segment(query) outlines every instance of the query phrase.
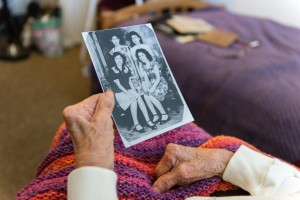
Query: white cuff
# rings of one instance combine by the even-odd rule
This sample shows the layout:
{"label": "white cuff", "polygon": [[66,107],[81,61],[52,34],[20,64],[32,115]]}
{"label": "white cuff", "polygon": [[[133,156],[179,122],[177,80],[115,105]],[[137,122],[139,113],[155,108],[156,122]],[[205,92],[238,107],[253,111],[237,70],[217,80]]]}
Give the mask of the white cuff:
{"label": "white cuff", "polygon": [[253,195],[257,194],[260,190],[265,176],[270,166],[274,163],[274,159],[270,158],[247,147],[242,145],[238,150],[233,156],[227,166],[224,172],[223,177],[224,180],[240,187],[248,192]]}
{"label": "white cuff", "polygon": [[68,177],[68,200],[101,200],[99,199],[108,200],[114,200],[118,199],[117,196],[116,190],[117,176],[115,172],[111,170],[103,168],[97,167],[88,166],[86,167],[81,167],[72,171]]}

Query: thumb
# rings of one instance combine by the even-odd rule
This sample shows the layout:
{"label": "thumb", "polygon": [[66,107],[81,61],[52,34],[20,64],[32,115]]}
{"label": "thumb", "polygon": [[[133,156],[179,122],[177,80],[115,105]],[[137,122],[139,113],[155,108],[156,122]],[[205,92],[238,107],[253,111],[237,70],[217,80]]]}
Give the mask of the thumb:
{"label": "thumb", "polygon": [[115,101],[114,100],[114,93],[111,91],[109,90],[99,95],[98,101],[97,103],[95,112],[93,117],[92,120],[93,121],[103,120],[104,118],[111,117],[112,111],[113,110]]}
{"label": "thumb", "polygon": [[178,177],[174,171],[173,169],[172,171],[165,174],[161,176],[154,182],[153,186],[153,190],[157,192],[162,193],[167,191],[174,186],[178,184]]}

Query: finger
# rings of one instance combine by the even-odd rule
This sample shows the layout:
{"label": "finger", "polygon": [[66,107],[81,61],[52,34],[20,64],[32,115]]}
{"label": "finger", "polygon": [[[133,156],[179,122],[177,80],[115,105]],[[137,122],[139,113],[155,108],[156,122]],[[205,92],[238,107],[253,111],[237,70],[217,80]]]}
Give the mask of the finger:
{"label": "finger", "polygon": [[191,159],[196,156],[198,148],[194,147],[186,147],[181,145],[175,144],[168,144],[164,155],[160,162],[158,164],[155,170],[157,178],[158,177],[172,170],[172,168],[178,164],[180,162],[185,161]]}
{"label": "finger", "polygon": [[174,166],[176,165],[177,161],[177,154],[176,152],[178,147],[177,146],[179,145],[173,144],[168,144],[166,148],[166,150],[162,158],[158,164],[155,169],[156,177],[159,177],[164,174],[171,171]]}
{"label": "finger", "polygon": [[153,185],[153,189],[157,192],[162,193],[167,191],[174,186],[178,184],[178,177],[175,172],[176,171],[171,171],[161,176],[155,181]]}
{"label": "finger", "polygon": [[164,174],[170,172],[175,165],[173,161],[172,160],[169,155],[164,155],[163,157],[158,164],[155,169],[156,178],[157,177],[159,177]]}
{"label": "finger", "polygon": [[[96,106],[97,100],[98,102],[99,95],[93,95],[82,101],[76,104],[66,107],[63,112],[63,117],[66,122],[67,122],[71,119],[81,116],[85,118],[89,118],[88,120],[90,119],[93,113]],[[89,108],[91,109],[88,109]]]}
{"label": "finger", "polygon": [[99,121],[106,122],[107,119],[111,119],[110,118],[112,114],[112,111],[114,107],[114,96],[113,92],[109,90],[99,96],[94,115],[92,119],[92,121]]}
{"label": "finger", "polygon": [[86,120],[90,120],[94,112],[95,106],[98,99],[98,95],[94,95],[76,104],[69,106],[64,109],[62,114],[65,122],[66,122],[67,127],[71,134],[75,132],[80,132],[81,128],[81,123],[78,123],[79,121],[82,122]]}
{"label": "finger", "polygon": [[96,105],[100,94],[96,94],[94,95],[93,95],[89,97],[78,103],[80,105]]}

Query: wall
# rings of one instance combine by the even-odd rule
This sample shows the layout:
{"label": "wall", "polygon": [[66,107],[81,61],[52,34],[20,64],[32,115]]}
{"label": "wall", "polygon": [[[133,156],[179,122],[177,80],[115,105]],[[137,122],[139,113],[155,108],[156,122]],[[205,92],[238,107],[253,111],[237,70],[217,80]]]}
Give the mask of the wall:
{"label": "wall", "polygon": [[241,14],[259,17],[263,17],[274,20],[281,23],[298,28],[300,28],[300,0],[204,0],[208,2],[225,5],[230,11]]}
{"label": "wall", "polygon": [[75,44],[81,43],[82,38],[81,33],[84,29],[85,22],[90,1],[91,0],[60,0],[60,5],[63,10],[63,27],[64,45],[67,46],[71,46]]}

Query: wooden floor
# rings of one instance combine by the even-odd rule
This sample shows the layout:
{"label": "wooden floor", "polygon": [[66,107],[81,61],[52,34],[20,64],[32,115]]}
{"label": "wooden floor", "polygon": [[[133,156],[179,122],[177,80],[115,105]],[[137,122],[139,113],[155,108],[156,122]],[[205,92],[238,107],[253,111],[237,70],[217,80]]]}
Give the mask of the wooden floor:
{"label": "wooden floor", "polygon": [[10,200],[15,198],[17,191],[32,179],[37,168],[46,154],[53,136],[56,130],[62,121],[61,112],[65,106],[76,103],[89,95],[89,79],[82,76],[81,69],[82,67],[79,61],[79,48],[75,47],[64,52],[64,55],[58,58],[47,58],[38,53],[32,53],[29,59],[16,62],[10,62],[0,61],[0,155],[0,200]]}

